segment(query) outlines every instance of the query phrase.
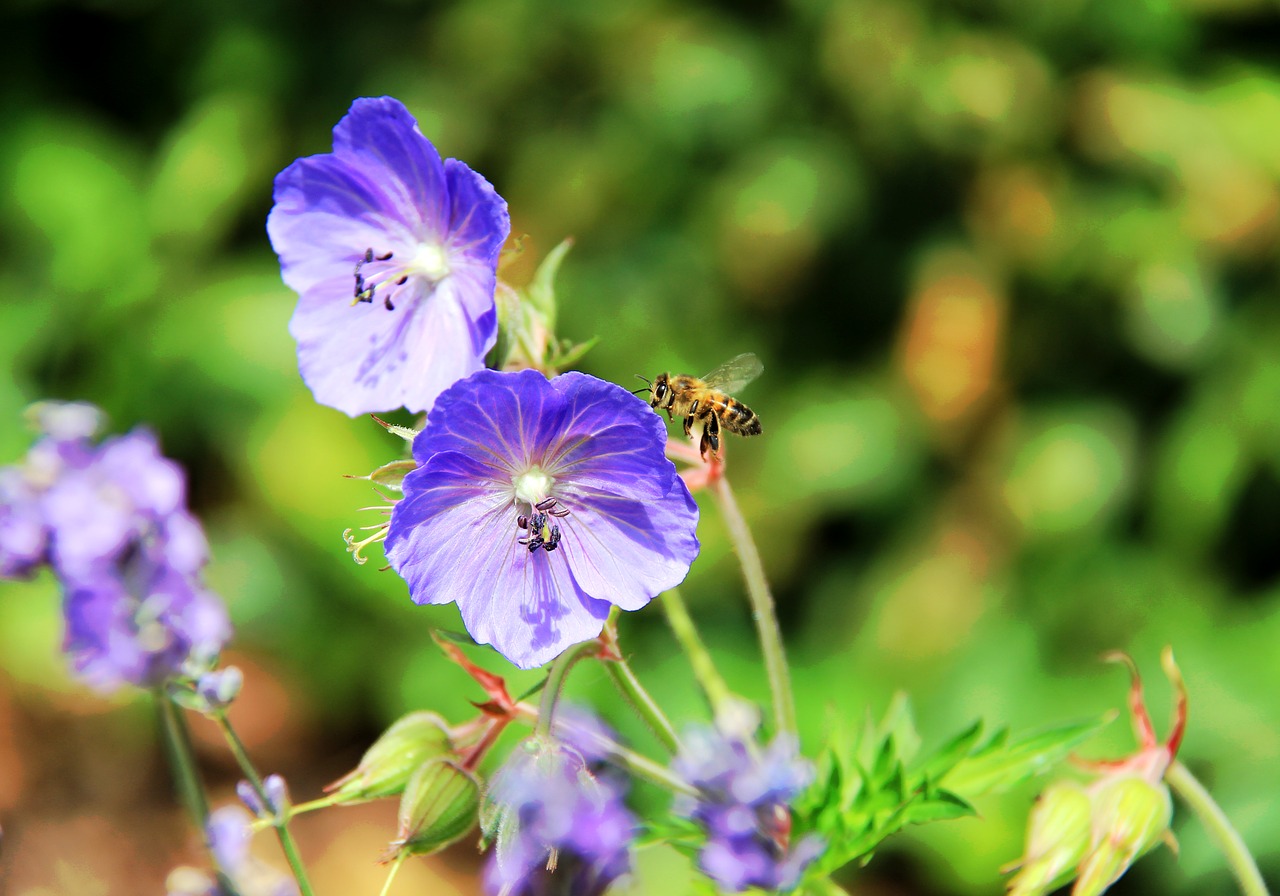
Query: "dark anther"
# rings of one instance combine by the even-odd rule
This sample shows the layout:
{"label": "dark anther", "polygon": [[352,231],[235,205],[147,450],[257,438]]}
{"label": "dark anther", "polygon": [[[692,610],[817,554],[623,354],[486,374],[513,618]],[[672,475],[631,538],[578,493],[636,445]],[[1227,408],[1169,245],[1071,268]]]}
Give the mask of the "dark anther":
{"label": "dark anther", "polygon": [[558,506],[558,501],[554,498],[549,497],[535,505],[536,509],[556,517],[561,518],[569,515],[569,510]]}
{"label": "dark anther", "polygon": [[[393,256],[393,252],[389,251],[382,255],[377,256],[377,260],[382,261],[390,260]],[[369,253],[373,252],[369,249]]]}
{"label": "dark anther", "polygon": [[528,529],[530,521],[528,517],[523,515],[517,516],[517,526],[522,529]]}
{"label": "dark anther", "polygon": [[549,539],[543,545],[546,551],[551,552],[556,549],[561,539],[561,532],[558,526],[552,526]]}
{"label": "dark anther", "polygon": [[397,280],[396,284],[397,286],[404,285],[408,279],[408,275],[405,275]]}

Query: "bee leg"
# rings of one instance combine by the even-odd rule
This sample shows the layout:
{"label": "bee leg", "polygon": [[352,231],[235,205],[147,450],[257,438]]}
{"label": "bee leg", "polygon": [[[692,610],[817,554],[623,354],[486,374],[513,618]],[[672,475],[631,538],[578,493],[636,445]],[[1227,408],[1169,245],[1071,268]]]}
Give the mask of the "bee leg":
{"label": "bee leg", "polygon": [[708,446],[713,454],[717,454],[719,450],[719,422],[717,417],[713,414],[708,416],[704,428],[700,445],[700,452],[705,460],[706,453]]}
{"label": "bee leg", "polygon": [[683,423],[683,429],[686,438],[690,438],[692,434],[692,426],[694,418],[690,415],[685,417]]}

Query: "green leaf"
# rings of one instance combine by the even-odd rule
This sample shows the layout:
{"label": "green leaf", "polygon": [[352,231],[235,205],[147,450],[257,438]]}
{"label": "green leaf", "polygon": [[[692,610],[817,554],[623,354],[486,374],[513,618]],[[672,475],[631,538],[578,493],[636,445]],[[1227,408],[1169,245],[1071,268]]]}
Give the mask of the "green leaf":
{"label": "green leaf", "polygon": [[572,238],[566,238],[543,259],[524,292],[528,300],[542,316],[546,323],[548,330],[554,332],[556,316],[556,303],[554,285],[554,280],[563,259],[573,244]]}
{"label": "green leaf", "polygon": [[971,756],[955,764],[950,771],[937,779],[951,790],[971,799],[989,792],[999,792],[1049,770],[1067,757],[1071,750],[1089,738],[1110,721],[1110,716],[1094,720],[1058,726],[1009,743],[1007,732],[1002,731]]}

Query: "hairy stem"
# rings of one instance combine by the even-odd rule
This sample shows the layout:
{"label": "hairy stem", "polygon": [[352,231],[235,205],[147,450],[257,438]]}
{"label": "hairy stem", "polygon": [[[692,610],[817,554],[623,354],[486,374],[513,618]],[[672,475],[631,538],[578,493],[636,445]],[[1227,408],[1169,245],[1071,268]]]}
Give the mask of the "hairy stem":
{"label": "hairy stem", "polygon": [[1165,779],[1171,787],[1199,818],[1214,843],[1223,854],[1232,873],[1235,877],[1242,893],[1246,896],[1268,896],[1268,890],[1256,862],[1242,839],[1222,810],[1203,786],[1182,763],[1174,761],[1165,773]]}
{"label": "hairy stem", "polygon": [[534,736],[544,740],[550,738],[555,710],[569,672],[578,661],[588,656],[598,654],[601,646],[597,638],[570,646],[552,662],[542,693],[534,732]]}
{"label": "hairy stem", "polygon": [[679,740],[672,724],[660,707],[640,682],[618,647],[615,618],[611,615],[602,635],[609,651],[613,654],[604,665],[615,685],[627,701],[669,752],[676,753],[679,749]]}
{"label": "hairy stem", "polygon": [[296,843],[288,827],[288,813],[275,812],[265,789],[263,781],[252,762],[242,742],[232,726],[225,711],[219,711],[212,716],[225,738],[242,771],[263,806],[272,812],[274,827],[283,852],[295,878],[302,896],[314,896]]}
{"label": "hairy stem", "polygon": [[774,602],[766,580],[762,563],[748,527],[735,500],[727,479],[720,477],[711,483],[710,490],[718,501],[734,546],[740,558],[753,618],[757,628],[771,693],[775,727],[778,732],[795,736],[797,730],[796,714],[784,649],[774,607]]}
{"label": "hairy stem", "polygon": [[731,698],[732,694],[726,683],[716,668],[711,656],[701,638],[678,589],[670,589],[659,599],[673,633],[690,662],[694,675],[714,714]]}

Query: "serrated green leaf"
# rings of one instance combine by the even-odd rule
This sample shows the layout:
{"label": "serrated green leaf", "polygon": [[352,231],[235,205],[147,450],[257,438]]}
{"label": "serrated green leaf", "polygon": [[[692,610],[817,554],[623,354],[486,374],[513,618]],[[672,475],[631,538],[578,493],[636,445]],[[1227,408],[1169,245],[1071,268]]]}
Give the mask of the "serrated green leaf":
{"label": "serrated green leaf", "polygon": [[983,722],[979,720],[946,743],[926,761],[921,770],[930,779],[937,780],[962,760],[971,755],[983,729]]}
{"label": "serrated green leaf", "polygon": [[918,801],[909,806],[904,816],[905,824],[920,824],[977,815],[976,810],[965,800],[947,791],[939,791],[927,799]]}
{"label": "serrated green leaf", "polygon": [[1070,751],[1098,731],[1109,719],[1104,717],[1098,720],[1059,726],[1009,743],[1006,732],[1001,732],[973,755],[959,762],[948,772],[938,778],[938,783],[969,800],[989,792],[998,792],[1051,769],[1064,759]]}

